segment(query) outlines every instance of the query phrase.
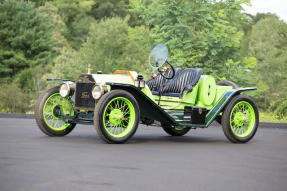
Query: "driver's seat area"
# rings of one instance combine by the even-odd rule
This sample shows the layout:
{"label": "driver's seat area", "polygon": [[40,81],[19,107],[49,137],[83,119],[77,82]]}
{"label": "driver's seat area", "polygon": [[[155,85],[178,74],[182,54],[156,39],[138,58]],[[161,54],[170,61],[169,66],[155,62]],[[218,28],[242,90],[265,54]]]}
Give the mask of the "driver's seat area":
{"label": "driver's seat area", "polygon": [[186,91],[186,93],[192,92],[193,88],[198,82],[202,73],[202,69],[198,69],[190,68],[184,69],[182,72],[177,68],[174,78],[167,81],[161,76],[157,76],[157,78],[150,80],[147,81],[147,84],[151,90],[153,95],[167,96],[178,97],[182,97],[184,91]]}
{"label": "driver's seat area", "polygon": [[[149,88],[152,92],[153,95],[159,95],[159,92],[162,87],[172,79],[166,79],[158,72],[155,78],[151,77],[150,79],[146,81],[146,85],[147,84]],[[175,77],[180,73],[181,69],[182,68],[174,68],[174,73],[175,71],[174,77]],[[169,70],[167,76],[170,77],[172,72],[173,71]]]}
{"label": "driver's seat area", "polygon": [[186,91],[186,93],[192,92],[193,88],[198,82],[202,73],[202,69],[196,68],[189,68],[185,69],[167,83],[160,89],[160,94],[163,96],[169,96],[178,97],[182,97],[184,91]]}

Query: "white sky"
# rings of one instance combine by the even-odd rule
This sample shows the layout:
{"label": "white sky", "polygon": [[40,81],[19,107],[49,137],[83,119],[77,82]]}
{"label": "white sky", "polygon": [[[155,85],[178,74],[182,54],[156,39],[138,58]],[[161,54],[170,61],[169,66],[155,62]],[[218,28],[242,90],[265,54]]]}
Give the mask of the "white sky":
{"label": "white sky", "polygon": [[266,13],[270,12],[271,13],[275,13],[281,19],[287,22],[287,0],[251,0],[251,7],[249,6],[243,6],[246,12],[254,15],[259,12],[262,13]]}

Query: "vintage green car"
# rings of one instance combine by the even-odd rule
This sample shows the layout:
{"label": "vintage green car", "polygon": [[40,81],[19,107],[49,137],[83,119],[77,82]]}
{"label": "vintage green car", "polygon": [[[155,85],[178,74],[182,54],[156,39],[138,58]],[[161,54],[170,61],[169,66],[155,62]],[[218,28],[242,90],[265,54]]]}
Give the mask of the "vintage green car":
{"label": "vintage green car", "polygon": [[161,126],[165,132],[172,136],[181,136],[187,133],[191,129],[202,128],[206,128],[215,120],[221,124],[225,135],[231,142],[238,143],[244,143],[250,140],[255,134],[258,127],[259,117],[257,106],[252,99],[242,93],[249,90],[254,90],[257,88],[240,88],[235,84],[229,81],[223,81],[216,83],[214,78],[209,75],[202,75],[202,69],[186,68],[187,69],[174,68],[168,61],[168,48],[163,44],[159,44],[152,49],[149,58],[149,62],[153,72],[151,78],[145,81],[141,75],[133,71],[117,71],[112,74],[103,74],[99,71],[95,74],[82,74],[76,81],[55,79],[47,79],[51,81],[58,81],[62,83],[61,85],[50,89],[46,91],[38,98],[35,108],[35,115],[36,121],[40,129],[46,134],[50,136],[62,136],[66,135],[72,131],[76,124],[94,124],[98,134],[102,139],[108,143],[123,143],[130,139],[137,130],[139,122],[148,125],[157,124]]}

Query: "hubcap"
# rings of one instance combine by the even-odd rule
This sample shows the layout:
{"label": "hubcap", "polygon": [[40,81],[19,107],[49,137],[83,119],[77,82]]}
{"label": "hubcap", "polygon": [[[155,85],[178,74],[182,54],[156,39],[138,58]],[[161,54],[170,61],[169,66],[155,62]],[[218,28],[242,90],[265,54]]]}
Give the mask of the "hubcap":
{"label": "hubcap", "polygon": [[63,114],[61,106],[57,105],[55,106],[54,107],[53,112],[53,116],[55,119],[59,119]]}
{"label": "hubcap", "polygon": [[120,125],[122,122],[124,118],[123,112],[119,109],[113,109],[110,114],[109,117],[109,119],[113,125]]}

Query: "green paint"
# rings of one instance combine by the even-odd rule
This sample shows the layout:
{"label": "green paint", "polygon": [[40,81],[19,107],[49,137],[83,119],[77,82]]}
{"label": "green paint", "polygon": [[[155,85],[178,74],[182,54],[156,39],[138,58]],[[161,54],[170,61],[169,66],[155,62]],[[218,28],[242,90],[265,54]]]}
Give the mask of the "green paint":
{"label": "green paint", "polygon": [[234,106],[230,114],[230,127],[232,131],[237,137],[241,137],[241,138],[249,136],[253,129],[254,129],[255,123],[255,112],[252,105],[248,102],[244,101],[240,101]]}
{"label": "green paint", "polygon": [[[55,131],[61,131],[66,129],[71,124],[65,122],[65,116],[67,115],[74,116],[74,111],[70,102],[68,98],[63,98],[59,93],[55,93],[48,97],[44,104],[43,109],[43,117],[45,122],[48,127]],[[56,108],[58,112],[57,111],[58,116],[55,115]]]}
{"label": "green paint", "polygon": [[212,104],[215,98],[216,94],[216,85],[215,80],[212,76],[206,75],[202,75],[198,83],[199,83],[199,91],[198,98],[202,105],[208,106]]}
{"label": "green paint", "polygon": [[121,138],[127,135],[132,129],[134,125],[135,121],[135,111],[133,105],[127,98],[121,97],[116,97],[109,101],[104,110],[103,117],[103,124],[106,131],[109,135],[115,138]]}
{"label": "green paint", "polygon": [[216,95],[212,105],[215,105],[220,99],[224,94],[226,91],[227,93],[227,91],[232,89],[232,86],[216,86]]}
{"label": "green paint", "polygon": [[145,87],[140,90],[148,97],[155,102],[154,95],[153,97],[152,93],[147,85],[145,85]]}

